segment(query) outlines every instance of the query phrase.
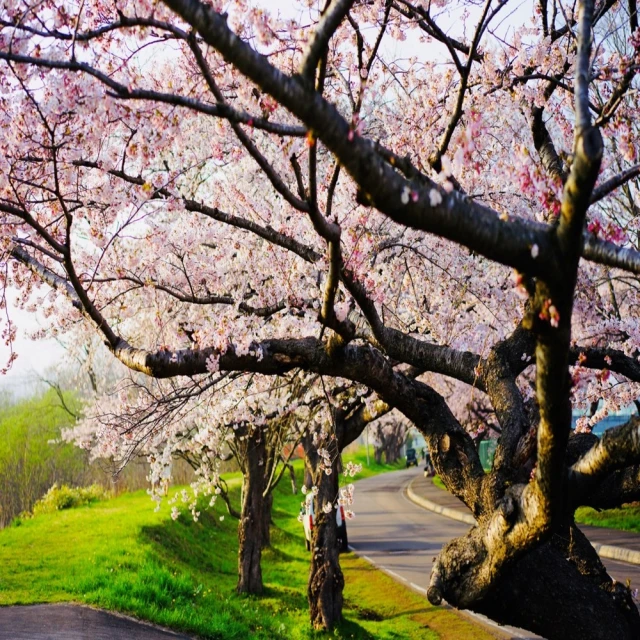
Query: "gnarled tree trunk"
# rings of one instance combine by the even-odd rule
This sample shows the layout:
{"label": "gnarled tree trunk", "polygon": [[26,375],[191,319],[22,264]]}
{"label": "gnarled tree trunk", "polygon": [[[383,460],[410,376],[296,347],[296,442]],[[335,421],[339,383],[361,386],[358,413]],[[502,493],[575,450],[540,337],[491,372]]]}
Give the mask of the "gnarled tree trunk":
{"label": "gnarled tree trunk", "polygon": [[574,523],[558,534],[553,535],[549,541],[527,553],[514,564],[483,600],[472,608],[502,623],[527,628],[549,640],[564,640],[568,638],[579,638],[583,640],[630,640],[640,638],[640,619],[637,608],[626,587],[611,580],[594,549]]}

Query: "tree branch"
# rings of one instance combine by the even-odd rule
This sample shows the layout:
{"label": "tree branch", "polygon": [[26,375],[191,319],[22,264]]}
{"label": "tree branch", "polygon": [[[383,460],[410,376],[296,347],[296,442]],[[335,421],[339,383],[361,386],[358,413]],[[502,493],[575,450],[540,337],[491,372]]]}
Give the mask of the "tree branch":
{"label": "tree branch", "polygon": [[569,501],[574,508],[580,504],[601,482],[604,478],[613,472],[623,468],[640,462],[640,418],[632,417],[626,424],[606,430],[600,440],[569,469],[567,478]]}
{"label": "tree branch", "polygon": [[317,25],[311,38],[308,44],[299,68],[299,74],[309,82],[313,83],[315,71],[321,58],[325,51],[331,38],[339,27],[355,2],[355,0],[333,0]]}

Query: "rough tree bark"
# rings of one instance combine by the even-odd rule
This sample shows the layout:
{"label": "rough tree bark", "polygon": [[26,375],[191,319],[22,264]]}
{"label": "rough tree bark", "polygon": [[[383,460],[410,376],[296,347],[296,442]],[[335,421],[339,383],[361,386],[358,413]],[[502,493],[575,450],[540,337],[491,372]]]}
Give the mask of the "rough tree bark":
{"label": "rough tree bark", "polygon": [[312,540],[312,558],[308,586],[308,596],[312,626],[318,629],[332,629],[342,618],[344,577],[340,567],[337,534],[336,514],[334,508],[326,514],[323,510],[324,504],[330,504],[335,507],[339,492],[339,477],[342,470],[341,452],[360,435],[367,424],[389,411],[390,407],[382,401],[377,401],[373,411],[359,399],[352,399],[341,397],[339,401],[340,408],[333,410],[333,434],[331,449],[331,466],[329,475],[319,464],[320,460],[310,433],[303,437],[302,442],[305,452],[305,466],[312,474],[312,484],[307,486],[317,486],[318,492],[315,501],[316,522]]}
{"label": "rough tree bark", "polygon": [[246,445],[245,468],[243,473],[242,504],[241,516],[238,527],[239,552],[238,557],[238,580],[237,589],[238,593],[262,594],[263,588],[261,565],[261,555],[264,544],[265,518],[270,518],[270,513],[265,517],[265,504],[264,495],[266,484],[264,469],[266,450],[265,439],[260,429],[252,429],[247,436]]}
{"label": "rough tree bark", "polygon": [[344,578],[340,567],[337,540],[336,516],[333,508],[328,514],[323,511],[324,504],[335,505],[338,494],[338,475],[340,449],[338,445],[339,439],[334,440],[336,446],[330,451],[332,461],[331,474],[327,475],[320,464],[321,460],[311,434],[307,433],[302,440],[305,456],[305,480],[307,488],[316,487],[318,492],[314,500],[314,526],[311,543],[311,560],[307,592],[310,610],[311,625],[317,629],[332,629],[342,618]]}
{"label": "rough tree bark", "polygon": [[[474,609],[505,623],[521,627],[526,624],[527,628],[549,640],[576,638],[591,640],[608,640],[612,638],[624,640],[640,637],[640,623],[636,606],[625,586],[610,579],[597,554],[575,524],[570,524],[556,533],[544,544],[528,552],[509,568],[505,575]],[[598,622],[594,624],[594,612],[597,612]]]}
{"label": "rough tree bark", "polygon": [[339,551],[337,541],[337,530],[335,509],[326,514],[322,507],[326,504],[334,505],[338,494],[337,459],[332,466],[333,472],[329,475],[319,468],[314,475],[315,485],[318,490],[315,500],[315,521],[311,545],[312,555],[308,587],[308,595],[311,623],[315,629],[332,629],[342,618],[344,578],[339,561]]}
{"label": "rough tree bark", "polygon": [[[286,470],[290,468],[288,456],[283,456],[283,445],[289,441],[290,420],[274,416],[266,426],[260,428],[245,424],[235,425],[235,437],[229,445],[243,473],[242,510],[239,520],[239,578],[237,590],[242,593],[262,593],[263,587],[260,566],[262,549],[270,546],[270,527],[272,520],[273,492]],[[295,445],[289,451],[295,450]]]}

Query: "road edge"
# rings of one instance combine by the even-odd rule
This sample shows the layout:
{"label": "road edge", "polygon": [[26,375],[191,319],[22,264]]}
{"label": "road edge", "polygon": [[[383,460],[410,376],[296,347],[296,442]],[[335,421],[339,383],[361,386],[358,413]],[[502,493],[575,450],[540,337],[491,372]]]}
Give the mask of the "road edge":
{"label": "road edge", "polygon": [[[428,499],[418,495],[413,489],[412,484],[420,478],[416,477],[408,484],[406,491],[407,498],[422,508],[429,510],[441,515],[473,526],[477,523],[474,518],[469,514],[463,513],[454,509],[437,504]],[[591,544],[600,557],[636,565],[640,565],[640,551],[637,551],[622,547],[591,542]]]}

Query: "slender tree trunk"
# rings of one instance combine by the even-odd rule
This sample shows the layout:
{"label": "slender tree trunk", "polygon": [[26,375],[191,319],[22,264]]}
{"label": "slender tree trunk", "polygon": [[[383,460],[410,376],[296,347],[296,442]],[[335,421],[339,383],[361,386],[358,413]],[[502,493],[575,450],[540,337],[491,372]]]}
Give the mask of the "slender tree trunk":
{"label": "slender tree trunk", "polygon": [[292,495],[297,495],[297,488],[295,472],[294,468],[292,464],[287,464],[288,469],[289,471],[292,490]]}
{"label": "slender tree trunk", "polygon": [[374,448],[374,459],[377,465],[382,463],[382,458],[383,450],[381,447],[378,447]]}
{"label": "slender tree trunk", "polygon": [[264,470],[265,440],[263,435],[259,429],[255,429],[248,437],[248,442],[245,471],[243,477],[243,496],[241,516],[238,534],[239,544],[238,567],[239,578],[237,588],[238,593],[262,594],[263,588],[261,565],[261,554],[263,546],[265,501],[263,494],[266,485]]}
{"label": "slender tree trunk", "polygon": [[[315,525],[312,541],[312,556],[308,589],[311,623],[314,628],[330,630],[342,619],[344,577],[340,568],[337,541],[336,513],[333,509],[328,513],[324,513],[322,505],[329,504],[334,505],[338,491],[338,475],[335,467],[332,474],[327,476],[324,471],[318,470],[316,474],[316,485],[318,489],[315,508],[316,512]],[[337,467],[337,459],[333,466]]]}

